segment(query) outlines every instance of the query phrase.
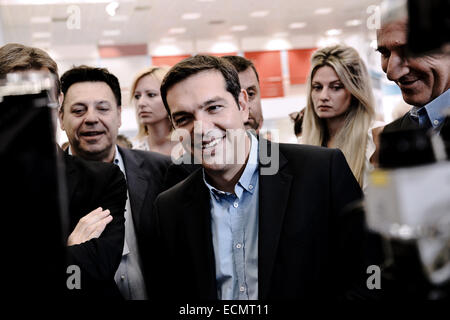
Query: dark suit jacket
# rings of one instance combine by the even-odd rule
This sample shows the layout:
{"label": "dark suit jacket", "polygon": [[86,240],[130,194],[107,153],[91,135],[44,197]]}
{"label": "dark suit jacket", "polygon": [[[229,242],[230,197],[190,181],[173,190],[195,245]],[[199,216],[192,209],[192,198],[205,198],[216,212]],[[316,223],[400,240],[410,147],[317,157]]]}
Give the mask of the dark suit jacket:
{"label": "dark suit jacket", "polygon": [[406,114],[385,126],[383,132],[389,132],[401,130],[418,129],[419,127],[419,123],[410,118],[409,112],[406,113]]}
{"label": "dark suit jacket", "polygon": [[121,297],[113,278],[120,263],[124,241],[124,211],[126,199],[126,184],[123,174],[117,166],[100,162],[86,161],[78,157],[74,157],[64,153],[63,157],[65,162],[69,213],[69,233],[73,231],[76,225],[81,218],[100,206],[104,209],[109,209],[113,219],[107,226],[99,238],[90,240],[81,244],[68,247],[68,264],[78,265],[81,269],[81,290],[70,290],[69,295],[100,298],[105,297]]}
{"label": "dark suit jacket", "polygon": [[[279,144],[279,171],[273,175],[259,175],[259,251],[258,274],[259,299],[293,299],[343,296],[352,287],[356,287],[362,279],[361,274],[366,272],[362,259],[362,246],[364,238],[363,215],[361,211],[351,210],[350,206],[361,199],[362,193],[341,152],[337,150],[303,145]],[[153,253],[151,299],[171,299],[188,301],[217,299],[214,253],[211,231],[210,198],[209,192],[202,179],[202,170],[198,169],[186,179],[158,196],[152,217],[154,230],[152,244]]]}
{"label": "dark suit jacket", "polygon": [[124,162],[124,165],[127,178],[128,191],[130,199],[130,203],[139,252],[143,267],[143,276],[148,288],[148,278],[145,272],[146,266],[152,262],[149,253],[150,218],[153,208],[153,204],[157,196],[162,190],[165,175],[168,167],[171,162],[170,158],[161,154],[153,152],[134,150],[118,147],[120,153]]}

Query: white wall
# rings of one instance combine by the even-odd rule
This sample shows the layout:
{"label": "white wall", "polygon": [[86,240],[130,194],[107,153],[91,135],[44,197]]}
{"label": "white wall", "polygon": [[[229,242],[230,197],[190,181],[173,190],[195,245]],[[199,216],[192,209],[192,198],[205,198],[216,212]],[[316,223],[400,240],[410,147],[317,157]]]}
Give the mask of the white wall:
{"label": "white wall", "polygon": [[0,20],[0,46],[3,46],[5,44],[4,39],[3,31],[3,27],[1,19]]}

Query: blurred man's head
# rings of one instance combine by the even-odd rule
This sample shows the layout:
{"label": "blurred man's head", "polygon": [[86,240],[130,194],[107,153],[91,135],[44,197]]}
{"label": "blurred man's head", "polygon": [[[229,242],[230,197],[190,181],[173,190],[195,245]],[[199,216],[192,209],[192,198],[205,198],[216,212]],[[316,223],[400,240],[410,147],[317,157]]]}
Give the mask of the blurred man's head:
{"label": "blurred man's head", "polygon": [[65,131],[68,137],[72,153],[86,159],[107,162],[112,162],[114,158],[118,131],[121,124],[121,95],[119,82],[117,78],[106,69],[82,66],[66,71],[61,78],[61,87],[64,98],[59,114],[61,126],[61,129]]}
{"label": "blurred man's head", "polygon": [[263,124],[263,118],[261,104],[260,88],[259,81],[259,77],[255,67],[252,61],[240,56],[224,56],[223,58],[230,62],[234,66],[238,72],[241,88],[247,91],[248,96],[249,118],[245,125],[247,129],[253,129],[258,133]]}
{"label": "blurred man's head", "polygon": [[401,89],[404,101],[409,104],[420,107],[429,103],[450,88],[450,55],[436,53],[419,56],[414,56],[408,52],[407,44],[408,22],[407,17],[403,16],[395,19],[386,19],[382,22],[382,26],[377,32],[378,50],[381,54],[381,65],[389,80],[394,81]]}
{"label": "blurred man's head", "polygon": [[0,47],[0,77],[8,73],[24,71],[49,71],[55,78],[56,93],[59,94],[60,87],[57,64],[46,52],[38,48],[30,47],[15,43],[10,43]]}

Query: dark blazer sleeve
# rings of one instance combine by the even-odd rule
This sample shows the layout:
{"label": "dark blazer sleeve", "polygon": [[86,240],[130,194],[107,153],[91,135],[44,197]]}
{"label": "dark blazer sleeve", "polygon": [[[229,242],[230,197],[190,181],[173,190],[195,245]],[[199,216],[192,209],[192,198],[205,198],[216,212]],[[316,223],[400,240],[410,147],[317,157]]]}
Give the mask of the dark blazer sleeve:
{"label": "dark blazer sleeve", "polygon": [[368,266],[376,261],[374,258],[379,252],[381,243],[377,242],[366,228],[365,219],[365,214],[362,201],[363,197],[362,192],[347,163],[344,156],[341,151],[336,149],[332,156],[331,173],[332,202],[335,221],[335,236],[337,248],[334,255],[333,260],[337,262],[336,279],[339,281],[336,287],[341,289],[337,296],[344,299],[372,299],[377,298],[378,292],[371,291],[367,288],[366,281],[368,276],[366,272]]}
{"label": "dark blazer sleeve", "polygon": [[124,212],[126,200],[126,183],[123,175],[119,168],[112,164],[86,162],[84,167],[80,165],[78,174],[79,182],[70,203],[71,228],[70,233],[79,220],[79,219],[98,207],[110,210],[113,219],[107,226],[99,238],[93,239],[78,245],[68,246],[69,259],[70,263],[79,265],[84,275],[84,280],[103,281],[113,280],[116,271],[120,263],[124,242]]}

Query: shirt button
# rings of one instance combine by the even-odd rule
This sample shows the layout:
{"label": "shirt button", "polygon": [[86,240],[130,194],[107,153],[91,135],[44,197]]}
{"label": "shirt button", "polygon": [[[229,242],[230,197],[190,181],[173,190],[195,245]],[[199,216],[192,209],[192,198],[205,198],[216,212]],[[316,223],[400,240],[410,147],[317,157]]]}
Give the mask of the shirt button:
{"label": "shirt button", "polygon": [[245,287],[243,286],[241,286],[239,290],[241,291],[239,292],[244,292],[245,291]]}
{"label": "shirt button", "polygon": [[239,243],[237,245],[236,243],[236,248],[239,249],[243,246]]}
{"label": "shirt button", "polygon": [[253,185],[249,185],[249,189],[252,190],[253,189]]}
{"label": "shirt button", "polygon": [[437,120],[435,120],[433,121],[434,125],[438,125],[439,123],[439,121]]}
{"label": "shirt button", "polygon": [[238,203],[236,202],[234,202],[233,206],[235,207],[233,208],[238,208]]}

